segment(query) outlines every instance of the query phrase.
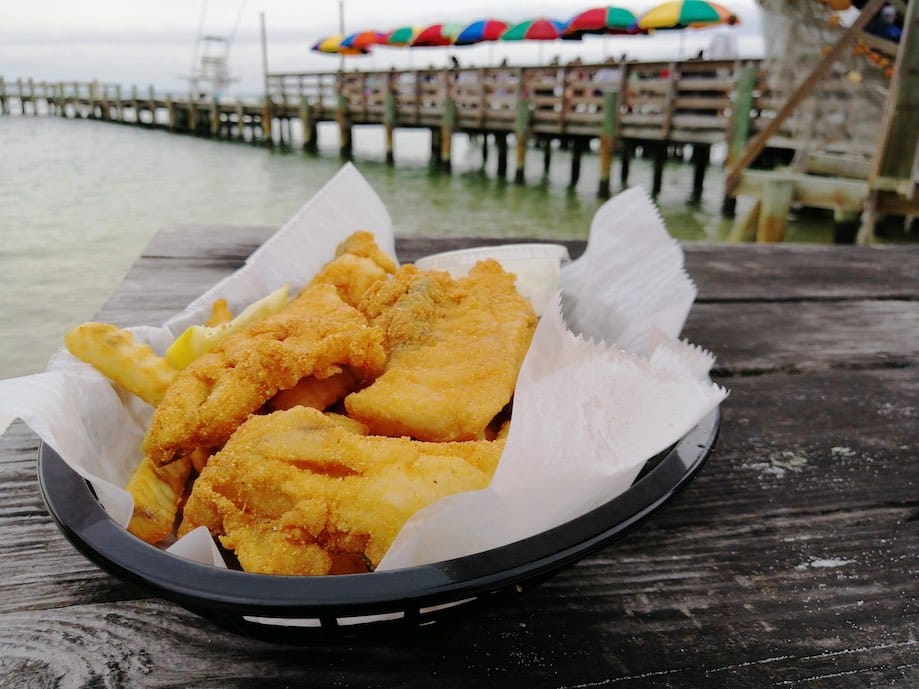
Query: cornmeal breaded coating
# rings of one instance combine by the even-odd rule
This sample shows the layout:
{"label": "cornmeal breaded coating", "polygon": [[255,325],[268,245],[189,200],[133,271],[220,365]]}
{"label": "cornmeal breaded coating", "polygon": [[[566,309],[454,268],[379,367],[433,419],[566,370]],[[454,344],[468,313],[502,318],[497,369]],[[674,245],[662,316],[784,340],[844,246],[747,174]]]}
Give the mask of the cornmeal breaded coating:
{"label": "cornmeal breaded coating", "polygon": [[385,361],[381,332],[368,324],[366,317],[359,311],[343,302],[334,285],[316,284],[307,287],[282,311],[255,322],[222,341],[211,351],[197,359],[179,374],[157,407],[144,441],[144,453],[159,467],[200,448],[212,450],[220,447],[249,415],[256,412],[278,392],[292,387],[305,377],[328,378],[347,368],[362,379],[372,379],[380,372]]}
{"label": "cornmeal breaded coating", "polygon": [[373,434],[410,437],[430,442],[481,439],[489,423],[511,399],[519,370],[530,343],[537,320],[530,303],[515,290],[515,277],[491,259],[479,262],[466,277],[455,279],[445,272],[423,271],[412,265],[402,266],[391,280],[373,284],[358,306],[383,333],[388,357],[384,373],[367,387],[344,398],[348,415],[366,424]]}
{"label": "cornmeal breaded coating", "polygon": [[386,280],[397,268],[394,260],[385,254],[377,245],[372,234],[366,231],[356,231],[344,240],[336,249],[336,257],[328,263],[313,277],[310,284],[335,284],[342,299],[350,305],[357,306],[363,296],[375,282]]}
{"label": "cornmeal breaded coating", "polygon": [[449,494],[487,487],[504,446],[504,440],[445,443],[427,443],[408,439],[364,435],[365,428],[353,420],[302,406],[250,418],[211,460],[196,481],[185,508],[179,536],[203,524],[227,548],[234,551],[243,569],[250,572],[315,575],[373,570],[379,562],[408,518],[420,509]]}

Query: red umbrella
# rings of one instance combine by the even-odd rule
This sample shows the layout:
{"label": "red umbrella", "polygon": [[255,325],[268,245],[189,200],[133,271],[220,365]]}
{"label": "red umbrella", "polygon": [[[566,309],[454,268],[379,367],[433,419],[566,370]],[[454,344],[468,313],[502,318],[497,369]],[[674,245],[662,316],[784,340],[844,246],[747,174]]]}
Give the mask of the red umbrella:
{"label": "red umbrella", "polygon": [[545,18],[539,18],[522,22],[511,27],[501,35],[500,40],[505,41],[544,40],[556,40],[564,37],[565,23],[557,20]]}
{"label": "red umbrella", "polygon": [[456,38],[462,30],[462,25],[454,23],[441,23],[428,26],[419,33],[412,42],[411,45],[415,47],[441,47],[453,45]]}
{"label": "red umbrella", "polygon": [[607,6],[593,8],[580,13],[569,20],[564,33],[568,36],[591,34],[633,34],[642,31],[637,25],[637,17],[629,10],[613,6]]}

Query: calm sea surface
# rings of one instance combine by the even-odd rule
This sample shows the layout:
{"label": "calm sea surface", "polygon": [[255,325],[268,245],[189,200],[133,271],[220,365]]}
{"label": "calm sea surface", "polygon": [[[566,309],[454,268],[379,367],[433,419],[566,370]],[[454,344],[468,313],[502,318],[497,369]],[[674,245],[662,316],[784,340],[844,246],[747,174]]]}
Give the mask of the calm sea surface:
{"label": "calm sea surface", "polygon": [[[166,227],[193,224],[281,225],[340,168],[335,127],[320,128],[320,157],[309,157],[297,152],[275,152],[251,145],[220,142],[107,123],[44,117],[0,117],[0,379],[42,371],[68,328],[93,317],[156,231]],[[501,237],[586,238],[592,216],[601,203],[595,196],[598,182],[596,156],[585,157],[577,189],[567,189],[571,161],[565,151],[555,151],[548,177],[543,176],[541,152],[531,151],[525,187],[494,178],[494,154],[481,172],[481,151],[458,135],[455,140],[453,175],[430,173],[427,164],[429,146],[427,132],[396,132],[396,168],[384,166],[381,128],[355,129],[355,163],[387,205],[399,235],[471,235]],[[664,189],[658,201],[671,234],[682,239],[723,239],[730,225],[720,217],[722,170],[715,164],[708,171],[704,200],[697,207],[686,204],[692,181],[692,167],[674,162],[665,170]],[[790,241],[829,241],[832,230],[827,220],[811,218],[791,224]],[[638,159],[632,166],[629,183],[651,187],[651,167]]]}

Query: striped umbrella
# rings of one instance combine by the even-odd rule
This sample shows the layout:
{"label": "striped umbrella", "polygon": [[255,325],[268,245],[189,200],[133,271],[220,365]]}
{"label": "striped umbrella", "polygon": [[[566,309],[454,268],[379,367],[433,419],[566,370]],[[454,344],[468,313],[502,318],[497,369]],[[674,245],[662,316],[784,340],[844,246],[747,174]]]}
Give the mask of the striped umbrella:
{"label": "striped umbrella", "polygon": [[385,34],[382,45],[398,47],[406,47],[411,45],[414,40],[421,31],[420,27],[410,26],[405,26],[394,29]]}
{"label": "striped umbrella", "polygon": [[491,19],[483,19],[474,22],[465,27],[457,36],[454,42],[455,45],[470,45],[487,41],[496,41],[510,27],[507,23],[499,20]]}
{"label": "striped umbrella", "polygon": [[564,32],[565,36],[582,36],[586,34],[633,34],[641,31],[637,25],[637,17],[629,10],[614,6],[605,6],[590,9],[580,13],[572,18],[567,24]]}
{"label": "striped umbrella", "polygon": [[441,23],[428,26],[419,33],[411,43],[412,47],[443,47],[453,45],[456,38],[462,30],[462,25],[455,23]]}
{"label": "striped umbrella", "polygon": [[548,40],[556,40],[562,38],[565,30],[565,23],[557,20],[545,18],[538,18],[525,21],[511,27],[499,37],[501,41]]}
{"label": "striped umbrella", "polygon": [[740,20],[730,9],[709,0],[668,0],[645,13],[639,18],[638,27],[642,29],[650,30],[696,28],[721,24],[739,24]]}
{"label": "striped umbrella", "polygon": [[312,46],[311,51],[325,54],[346,55],[363,55],[368,53],[368,50],[361,48],[353,48],[341,45],[344,37],[340,35],[333,35],[322,38]]}

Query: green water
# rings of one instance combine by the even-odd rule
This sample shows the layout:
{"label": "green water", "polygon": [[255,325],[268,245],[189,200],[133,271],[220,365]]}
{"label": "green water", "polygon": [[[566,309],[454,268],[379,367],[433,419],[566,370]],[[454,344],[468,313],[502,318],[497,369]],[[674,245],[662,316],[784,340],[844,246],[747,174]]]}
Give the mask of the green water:
{"label": "green water", "polygon": [[[312,158],[298,152],[274,152],[254,145],[212,141],[109,123],[48,117],[0,117],[0,378],[41,371],[68,328],[93,317],[153,235],[162,228],[180,225],[281,225],[340,168],[335,127],[320,129],[320,155]],[[369,127],[355,129],[355,163],[384,201],[400,235],[472,235],[497,237],[586,238],[592,216],[599,206],[596,156],[584,157],[579,185],[569,191],[570,159],[565,151],[555,151],[548,177],[543,174],[543,155],[534,149],[529,156],[524,187],[496,178],[494,155],[482,171],[481,151],[461,136],[455,137],[452,174],[432,173],[427,164],[429,141],[425,131],[396,131],[396,167],[383,165],[382,129]],[[716,165],[710,168],[701,205],[688,206],[692,167],[674,161],[664,172],[664,188],[657,202],[672,234],[680,239],[715,240],[725,238],[730,225],[720,217],[722,169]],[[829,222],[820,218],[791,223],[790,241],[828,241],[832,232]],[[651,166],[636,159],[628,182],[651,187]]]}

